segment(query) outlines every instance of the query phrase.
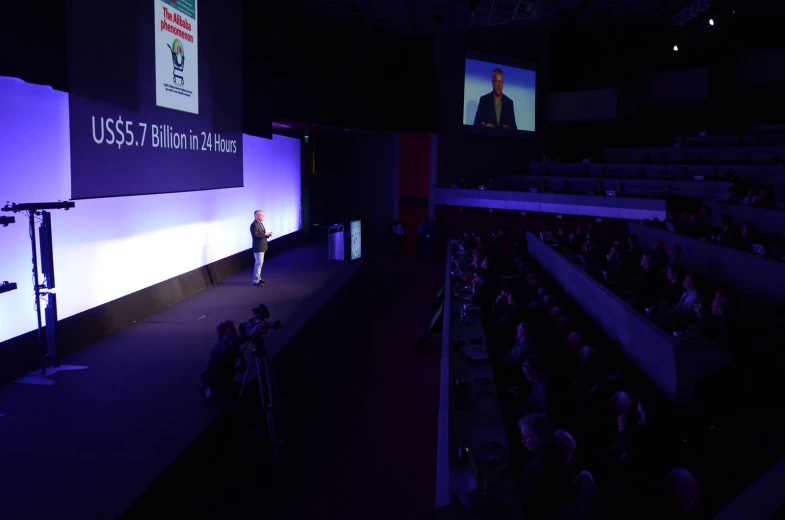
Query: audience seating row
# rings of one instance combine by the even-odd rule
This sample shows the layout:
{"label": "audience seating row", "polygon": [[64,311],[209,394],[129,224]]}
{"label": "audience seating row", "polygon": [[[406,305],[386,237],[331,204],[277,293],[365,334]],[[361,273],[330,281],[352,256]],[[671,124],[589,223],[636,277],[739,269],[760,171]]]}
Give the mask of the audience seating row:
{"label": "audience seating row", "polygon": [[604,162],[615,163],[625,163],[647,161],[660,161],[664,160],[671,163],[706,161],[721,164],[780,164],[780,159],[785,153],[785,147],[771,147],[751,146],[727,148],[709,147],[652,147],[630,148],[604,148],[603,153]]}
{"label": "audience seating row", "polygon": [[593,278],[580,266],[572,262],[538,237],[530,234],[528,242],[529,253],[592,318],[658,388],[673,401],[679,403],[689,403],[693,398],[696,383],[730,362],[730,354],[710,343],[691,341],[676,338],[668,334],[601,283]]}
{"label": "audience seating row", "polygon": [[[666,199],[668,186],[672,187],[673,193],[680,197],[693,198],[700,200],[725,200],[732,183],[728,182],[704,182],[650,179],[632,179],[622,181],[628,197],[651,198]],[[575,193],[593,193],[599,181],[603,183],[602,188],[606,191],[614,191],[618,183],[614,180],[607,180],[579,177],[535,176],[501,176],[495,179],[501,189],[520,190],[526,190],[540,186],[544,179],[552,192],[558,193],[564,181],[568,182],[570,189]]]}
{"label": "audience seating row", "polygon": [[731,218],[733,223],[740,225],[750,222],[754,223],[759,233],[779,238],[785,230],[785,211],[777,209],[772,209],[753,207],[737,204],[730,204],[719,202],[705,202],[715,216],[721,213],[727,213]]}
{"label": "audience seating row", "polygon": [[695,146],[782,146],[785,142],[785,135],[772,134],[763,136],[757,135],[731,136],[712,136],[708,135],[702,136],[689,136],[677,138],[675,144]]}
{"label": "audience seating row", "polygon": [[[476,243],[474,260],[463,272],[476,268],[469,300],[484,308],[487,335],[502,408],[510,428],[513,465],[497,467],[484,482],[482,504],[486,513],[502,513],[489,504],[500,502],[512,507],[520,497],[524,518],[551,518],[554,512],[564,518],[622,517],[633,507],[638,518],[665,518],[698,513],[702,504],[697,482],[685,467],[670,468],[679,455],[675,449],[682,434],[670,431],[667,407],[654,396],[659,394],[624,356],[619,356],[607,337],[588,322],[566,293],[561,293],[546,272],[535,274],[536,260],[528,256],[526,242],[539,239],[522,233],[512,245],[501,229],[488,241],[465,234],[464,243]],[[496,297],[497,276],[491,274],[498,270],[502,280],[501,293]],[[628,391],[641,391],[640,400]],[[593,233],[591,221],[585,227]],[[518,323],[515,334],[509,332]],[[510,349],[513,334],[515,345]],[[500,493],[500,486],[509,492]]]}
{"label": "audience seating row", "polygon": [[606,197],[595,197],[587,195],[569,195],[542,193],[533,193],[526,191],[508,191],[453,189],[436,188],[434,196],[437,205],[465,207],[479,207],[483,208],[571,215],[580,215],[604,218],[641,219],[657,218],[661,220],[665,218],[665,200]]}
{"label": "audience seating row", "polygon": [[730,170],[740,178],[745,179],[767,181],[771,179],[780,179],[785,177],[785,166],[771,165],[730,165],[705,163],[701,164],[646,164],[600,163],[538,162],[530,163],[530,174],[539,175],[545,174],[552,175],[574,177],[584,176],[599,177],[606,175],[610,178],[634,178],[640,175],[642,169],[645,176],[650,179],[692,179],[696,176],[702,176],[707,179],[716,176],[723,178]]}
{"label": "audience seating row", "polygon": [[768,304],[785,305],[785,263],[776,261],[764,256],[752,254],[713,243],[675,234],[655,226],[629,223],[630,234],[636,234],[642,244],[652,244],[659,239],[668,245],[678,242],[682,249],[680,262],[689,270],[712,279],[737,293],[760,299]]}

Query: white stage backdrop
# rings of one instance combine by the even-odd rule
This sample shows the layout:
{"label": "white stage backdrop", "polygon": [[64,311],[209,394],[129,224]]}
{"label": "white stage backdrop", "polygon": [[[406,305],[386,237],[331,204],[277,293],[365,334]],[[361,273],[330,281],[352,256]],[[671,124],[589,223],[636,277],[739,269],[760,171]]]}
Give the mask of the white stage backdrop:
{"label": "white stage backdrop", "polygon": [[[244,187],[209,191],[76,201],[76,209],[52,211],[55,270],[59,318],[63,319],[249,248],[251,244],[249,230],[255,209],[264,209],[266,226],[276,238],[301,229],[300,140],[276,136],[270,140],[244,135]],[[70,168],[67,94],[12,78],[0,77],[0,207],[7,201],[20,203],[67,200],[70,195]],[[0,230],[0,281],[17,282],[19,289],[0,295],[0,342],[33,330],[36,326],[33,298],[31,251],[26,217],[15,213],[17,222]]]}

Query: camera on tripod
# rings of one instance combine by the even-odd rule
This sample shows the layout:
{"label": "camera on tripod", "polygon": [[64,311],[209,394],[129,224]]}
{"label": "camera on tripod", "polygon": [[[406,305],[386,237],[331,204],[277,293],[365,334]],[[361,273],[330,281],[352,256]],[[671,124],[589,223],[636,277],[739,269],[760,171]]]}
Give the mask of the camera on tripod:
{"label": "camera on tripod", "polygon": [[263,325],[262,335],[257,337],[252,338],[251,342],[257,347],[263,347],[264,343],[264,336],[271,330],[277,330],[281,328],[281,320],[269,321],[270,314],[267,306],[261,303],[259,306],[252,309],[253,317],[247,321],[239,324],[238,328],[240,336],[248,334],[257,326],[261,324]]}

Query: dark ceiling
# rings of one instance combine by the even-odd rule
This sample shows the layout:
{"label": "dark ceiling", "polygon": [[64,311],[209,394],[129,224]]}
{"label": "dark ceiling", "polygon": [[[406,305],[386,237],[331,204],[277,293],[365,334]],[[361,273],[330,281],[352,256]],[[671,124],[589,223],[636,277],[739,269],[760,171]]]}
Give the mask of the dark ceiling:
{"label": "dark ceiling", "polygon": [[563,23],[630,23],[653,18],[669,18],[694,0],[385,0],[298,0],[295,4],[306,14],[335,22],[350,25],[366,24],[380,30],[390,30],[405,34],[427,36],[443,33],[452,28],[457,30],[529,23],[556,25]]}

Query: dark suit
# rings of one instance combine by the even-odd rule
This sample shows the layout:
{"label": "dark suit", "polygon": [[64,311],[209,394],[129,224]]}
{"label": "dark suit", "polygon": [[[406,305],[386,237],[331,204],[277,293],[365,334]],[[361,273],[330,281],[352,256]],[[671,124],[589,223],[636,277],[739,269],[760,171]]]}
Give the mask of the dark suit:
{"label": "dark suit", "polygon": [[255,219],[251,225],[250,230],[252,237],[252,248],[253,252],[266,252],[268,249],[268,243],[267,238],[265,235],[266,231],[263,224]]}
{"label": "dark suit", "polygon": [[264,226],[260,221],[254,220],[250,227],[250,231],[252,236],[252,249],[255,259],[253,283],[256,284],[261,281],[261,272],[264,261],[264,255],[268,248],[268,243]]}
{"label": "dark suit", "polygon": [[512,130],[517,130],[514,111],[514,105],[513,100],[502,93],[501,113],[499,121],[497,122],[493,92],[492,92],[481,97],[479,103],[474,122],[474,126],[483,126],[487,123],[491,124],[495,127],[500,127],[507,124]]}

